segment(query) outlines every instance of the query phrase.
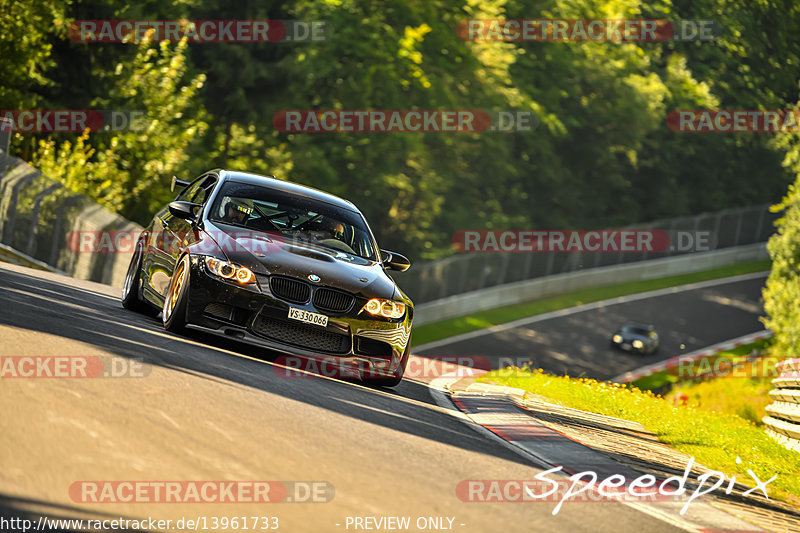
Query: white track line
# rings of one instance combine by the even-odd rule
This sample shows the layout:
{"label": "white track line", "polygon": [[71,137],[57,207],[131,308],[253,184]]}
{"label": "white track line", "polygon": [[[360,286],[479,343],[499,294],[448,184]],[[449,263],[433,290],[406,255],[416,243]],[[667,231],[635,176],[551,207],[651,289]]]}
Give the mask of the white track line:
{"label": "white track line", "polygon": [[764,277],[769,273],[765,271],[712,280],[665,288],[647,292],[633,294],[590,303],[555,311],[544,313],[479,330],[458,335],[444,339],[427,343],[413,348],[413,352],[424,355],[424,351],[494,333],[559,317],[566,316],[607,306],[616,305],[660,296],[732,283]]}

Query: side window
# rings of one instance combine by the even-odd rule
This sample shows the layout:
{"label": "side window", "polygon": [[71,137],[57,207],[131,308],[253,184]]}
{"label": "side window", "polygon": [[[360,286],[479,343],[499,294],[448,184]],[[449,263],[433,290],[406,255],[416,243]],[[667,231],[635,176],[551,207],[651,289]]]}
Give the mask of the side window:
{"label": "side window", "polygon": [[[212,175],[208,176],[203,176],[195,181],[184,189],[177,197],[175,201],[184,201],[203,205],[208,198],[216,183],[216,177]],[[200,211],[197,209],[196,214]]]}
{"label": "side window", "polygon": [[212,176],[201,181],[200,186],[197,188],[192,196],[190,201],[197,204],[204,204],[210,195],[217,180]]}
{"label": "side window", "polygon": [[191,202],[191,199],[197,191],[202,180],[198,180],[186,187],[179,195],[176,199],[176,201],[184,201]]}

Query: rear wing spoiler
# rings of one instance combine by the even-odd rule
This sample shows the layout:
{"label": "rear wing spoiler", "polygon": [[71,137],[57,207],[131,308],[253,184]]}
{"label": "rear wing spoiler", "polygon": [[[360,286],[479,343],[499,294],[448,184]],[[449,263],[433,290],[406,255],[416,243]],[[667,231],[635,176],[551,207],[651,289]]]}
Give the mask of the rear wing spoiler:
{"label": "rear wing spoiler", "polygon": [[184,188],[190,184],[190,183],[191,182],[182,180],[173,175],[171,183],[170,190],[174,192],[177,186],[181,187],[179,188]]}

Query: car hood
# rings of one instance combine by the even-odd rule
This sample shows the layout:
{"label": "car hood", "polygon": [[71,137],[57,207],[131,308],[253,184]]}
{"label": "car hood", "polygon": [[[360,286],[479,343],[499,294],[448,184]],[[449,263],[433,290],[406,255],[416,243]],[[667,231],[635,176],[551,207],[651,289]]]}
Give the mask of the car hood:
{"label": "car hood", "polygon": [[394,297],[396,288],[394,283],[385,272],[381,264],[312,245],[303,245],[293,241],[283,242],[277,234],[252,231],[219,223],[207,223],[206,230],[217,243],[230,261],[248,267],[257,274],[288,276],[308,281],[311,274],[319,277],[320,281],[313,284],[341,289],[366,298],[377,297],[390,299]]}

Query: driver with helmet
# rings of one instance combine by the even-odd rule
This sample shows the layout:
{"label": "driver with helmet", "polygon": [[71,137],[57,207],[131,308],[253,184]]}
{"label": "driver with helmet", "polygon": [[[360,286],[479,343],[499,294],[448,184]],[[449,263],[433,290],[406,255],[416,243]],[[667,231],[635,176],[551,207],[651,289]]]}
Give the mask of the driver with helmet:
{"label": "driver with helmet", "polygon": [[245,199],[229,197],[221,204],[221,219],[225,222],[242,225],[246,222],[252,210],[252,203]]}

